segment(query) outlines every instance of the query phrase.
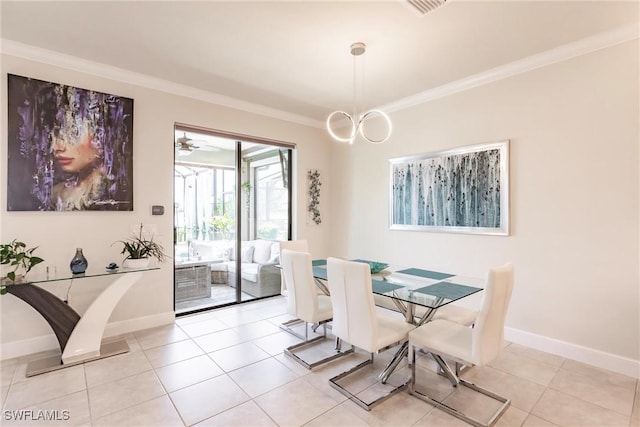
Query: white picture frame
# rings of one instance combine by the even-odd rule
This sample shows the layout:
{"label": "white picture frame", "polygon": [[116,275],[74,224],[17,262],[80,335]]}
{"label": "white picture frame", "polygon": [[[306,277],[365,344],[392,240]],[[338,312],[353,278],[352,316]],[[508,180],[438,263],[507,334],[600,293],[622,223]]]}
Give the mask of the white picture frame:
{"label": "white picture frame", "polygon": [[390,206],[389,213],[390,229],[397,230],[463,233],[497,235],[509,236],[509,140],[467,146],[441,151],[390,159]]}

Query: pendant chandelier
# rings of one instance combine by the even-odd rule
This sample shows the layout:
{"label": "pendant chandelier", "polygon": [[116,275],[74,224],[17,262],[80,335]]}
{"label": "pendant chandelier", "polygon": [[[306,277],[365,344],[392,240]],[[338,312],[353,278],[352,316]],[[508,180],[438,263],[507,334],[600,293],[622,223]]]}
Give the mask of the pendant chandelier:
{"label": "pendant chandelier", "polygon": [[[360,89],[364,94],[364,70],[363,59],[361,62],[361,68],[362,74],[359,89],[357,80],[357,59],[365,53],[366,46],[363,42],[352,43],[350,52],[353,57],[354,68],[353,73],[353,85],[354,99],[353,106],[354,110],[352,115],[342,111],[334,111],[328,117],[326,122],[327,130],[331,137],[338,141],[343,142],[353,143],[358,134],[366,141],[373,144],[377,144],[382,143],[388,140],[392,131],[392,124],[390,119],[387,114],[379,110],[370,110],[365,112],[361,105],[361,112],[358,112],[358,100],[357,91]],[[365,128],[366,121],[377,117],[382,119],[388,130],[381,139],[370,138],[366,133]],[[347,128],[350,128],[346,137],[338,135],[334,128],[336,119],[346,119],[347,123]],[[363,96],[360,96],[361,103]]]}

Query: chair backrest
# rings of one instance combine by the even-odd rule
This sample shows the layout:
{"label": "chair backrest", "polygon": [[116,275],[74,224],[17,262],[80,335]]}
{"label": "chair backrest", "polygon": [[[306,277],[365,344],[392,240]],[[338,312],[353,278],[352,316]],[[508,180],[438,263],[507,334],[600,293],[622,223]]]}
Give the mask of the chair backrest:
{"label": "chair backrest", "polygon": [[490,269],[488,276],[487,285],[484,291],[481,308],[478,314],[473,331],[472,353],[473,363],[477,365],[484,365],[490,362],[500,354],[504,345],[504,323],[513,287],[514,267],[509,263],[501,267]]}
{"label": "chair backrest", "polygon": [[308,248],[308,244],[307,240],[292,240],[288,241],[279,241],[280,247],[280,253],[284,249],[286,249],[298,252],[309,252]]}
{"label": "chair backrest", "polygon": [[298,318],[307,322],[313,322],[318,310],[318,297],[312,271],[312,264],[310,254],[305,252],[298,252],[285,249],[280,252],[280,259],[285,279],[289,287],[289,308],[291,308],[290,314],[294,315]]}
{"label": "chair backrest", "polygon": [[[282,249],[286,249],[298,252],[309,252],[307,240],[294,240],[290,241],[279,241],[279,252],[281,258]],[[282,275],[281,282],[281,294],[286,296],[288,291],[287,290],[287,284],[284,275]],[[288,303],[290,305],[293,303],[289,300]]]}
{"label": "chair backrest", "polygon": [[378,323],[371,285],[370,265],[363,263],[346,261],[334,258],[327,258],[328,283],[333,311],[332,333],[337,337],[355,346],[370,352],[377,352],[376,343],[378,335]]}

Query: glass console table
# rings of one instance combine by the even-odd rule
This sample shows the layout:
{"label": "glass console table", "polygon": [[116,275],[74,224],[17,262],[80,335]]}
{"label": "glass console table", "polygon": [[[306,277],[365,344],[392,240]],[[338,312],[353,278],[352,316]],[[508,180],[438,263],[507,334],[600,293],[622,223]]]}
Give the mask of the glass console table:
{"label": "glass console table", "polygon": [[[27,377],[130,351],[125,339],[121,339],[102,344],[102,339],[107,322],[117,304],[129,288],[140,279],[145,271],[156,270],[160,267],[153,267],[133,269],[121,268],[115,271],[108,271],[104,268],[90,267],[84,274],[72,274],[67,268],[58,270],[58,275],[47,277],[43,271],[41,275],[30,274],[26,282],[13,284],[6,284],[7,292],[24,301],[37,311],[47,322],[54,332],[60,346],[61,354],[34,360],[28,364],[26,373]],[[70,306],[57,296],[42,288],[37,284],[66,280],[83,280],[109,275],[114,281],[102,291],[90,305],[82,317]]]}

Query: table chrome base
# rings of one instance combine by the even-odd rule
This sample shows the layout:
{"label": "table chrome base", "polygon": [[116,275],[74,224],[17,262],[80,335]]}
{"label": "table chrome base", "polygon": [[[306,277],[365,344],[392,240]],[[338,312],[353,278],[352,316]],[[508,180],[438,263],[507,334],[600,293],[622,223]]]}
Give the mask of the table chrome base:
{"label": "table chrome base", "polygon": [[392,358],[385,367],[378,377],[384,385],[404,357],[408,356],[408,348],[409,342],[405,341],[400,347]]}
{"label": "table chrome base", "polygon": [[26,376],[29,377],[61,369],[91,361],[100,359],[124,353],[129,352],[129,348],[125,339],[121,339],[119,340],[105,343],[100,346],[100,355],[75,362],[63,364],[61,360],[61,354],[41,358],[29,362],[26,369]]}

